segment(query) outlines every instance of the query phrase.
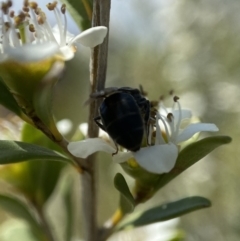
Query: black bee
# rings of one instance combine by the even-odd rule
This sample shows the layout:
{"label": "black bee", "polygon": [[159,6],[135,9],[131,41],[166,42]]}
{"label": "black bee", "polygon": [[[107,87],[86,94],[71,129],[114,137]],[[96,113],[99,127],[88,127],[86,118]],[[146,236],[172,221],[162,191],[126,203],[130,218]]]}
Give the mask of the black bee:
{"label": "black bee", "polygon": [[139,89],[134,89],[129,87],[125,87],[117,88],[113,87],[111,88],[107,88],[102,91],[94,93],[89,97],[94,98],[104,98],[104,99],[99,108],[99,116],[95,117],[94,120],[99,127],[108,133],[115,143],[129,150],[134,152],[139,150],[145,133],[147,134],[148,130],[148,124],[150,116],[150,103],[142,94]]}

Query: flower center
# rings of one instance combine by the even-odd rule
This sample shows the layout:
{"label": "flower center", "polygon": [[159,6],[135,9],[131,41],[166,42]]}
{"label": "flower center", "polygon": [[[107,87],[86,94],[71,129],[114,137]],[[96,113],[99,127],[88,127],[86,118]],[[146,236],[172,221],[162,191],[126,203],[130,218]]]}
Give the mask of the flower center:
{"label": "flower center", "polygon": [[[179,134],[180,126],[182,119],[182,111],[181,106],[179,102],[179,97],[176,96],[175,95],[173,99],[174,103],[173,107],[170,113],[167,108],[166,108],[161,101],[160,105],[161,109],[166,113],[164,114],[157,113],[156,120],[156,137],[155,144],[161,144],[165,142],[169,142],[169,141],[176,144],[177,137]],[[165,134],[164,136],[163,138],[163,134]],[[161,128],[162,125],[162,130]]]}
{"label": "flower center", "polygon": [[4,53],[5,47],[18,47],[24,44],[30,43],[37,44],[35,43],[53,42],[57,43],[61,47],[66,45],[67,22],[66,13],[66,6],[64,3],[59,10],[58,6],[56,1],[47,4],[48,11],[53,11],[56,19],[59,36],[56,38],[53,33],[53,31],[47,19],[46,15],[38,5],[36,2],[31,2],[27,0],[24,0],[22,9],[17,16],[11,8],[13,3],[9,0],[1,3],[0,26],[1,24],[1,38],[2,40],[0,44],[1,48],[1,52]]}

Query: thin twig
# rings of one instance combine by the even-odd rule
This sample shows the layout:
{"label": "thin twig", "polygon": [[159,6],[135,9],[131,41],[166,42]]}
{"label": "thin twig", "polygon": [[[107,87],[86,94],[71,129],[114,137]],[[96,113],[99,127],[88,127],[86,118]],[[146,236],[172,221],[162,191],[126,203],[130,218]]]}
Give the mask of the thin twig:
{"label": "thin twig", "polygon": [[[85,224],[86,236],[85,240],[90,241],[97,241],[98,239],[97,215],[96,200],[96,155],[92,155],[88,157],[85,163],[89,172],[85,172],[82,176],[83,199],[83,209],[85,220]],[[108,43],[108,34],[104,41],[101,45],[94,48],[91,53],[90,68],[90,74],[91,92],[95,92],[104,89],[106,77],[107,65]],[[93,13],[92,26],[105,26],[109,29],[110,5],[110,0],[95,0],[93,3]],[[98,108],[100,103],[99,101],[95,101],[90,104],[89,118],[88,125],[88,137],[98,137],[98,128],[93,121],[93,118],[97,116],[98,112]]]}
{"label": "thin twig", "polygon": [[75,166],[81,174],[82,173],[85,171],[89,171],[88,170],[85,164],[84,159],[80,158],[77,157],[70,153],[67,147],[69,143],[62,135],[62,140],[57,140],[54,135],[53,135],[49,129],[41,120],[37,115],[32,115],[31,118],[36,128],[40,130],[51,140],[57,144],[61,147],[63,151],[71,157],[75,164]]}

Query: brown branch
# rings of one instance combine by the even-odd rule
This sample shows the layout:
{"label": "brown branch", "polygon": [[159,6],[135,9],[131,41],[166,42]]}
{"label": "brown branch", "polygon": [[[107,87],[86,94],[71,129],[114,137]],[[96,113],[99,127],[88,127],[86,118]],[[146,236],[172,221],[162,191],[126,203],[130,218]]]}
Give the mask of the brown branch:
{"label": "brown branch", "polygon": [[[82,176],[82,181],[83,205],[83,209],[85,220],[85,224],[86,236],[85,240],[90,241],[98,241],[97,212],[96,203],[97,205],[96,196],[96,155],[91,155],[86,160],[85,164],[89,172],[85,172]],[[91,53],[90,68],[90,73],[91,93],[104,89],[106,77],[107,66],[108,44],[108,33],[104,41],[101,45],[94,48]],[[93,11],[92,26],[105,26],[109,29],[110,7],[110,0],[95,0],[93,3]],[[101,102],[97,101],[93,101],[90,105],[88,125],[88,137],[98,137],[98,128],[93,121],[93,118],[98,115],[98,108]]]}
{"label": "brown branch", "polygon": [[33,111],[32,114],[30,116],[31,119],[36,128],[40,130],[43,133],[51,140],[60,146],[67,155],[71,157],[71,158],[74,162],[76,167],[80,173],[83,173],[85,171],[89,171],[85,164],[84,159],[80,158],[77,157],[70,153],[67,147],[69,143],[63,136],[61,140],[56,139],[54,135],[53,135],[51,131],[41,120]]}

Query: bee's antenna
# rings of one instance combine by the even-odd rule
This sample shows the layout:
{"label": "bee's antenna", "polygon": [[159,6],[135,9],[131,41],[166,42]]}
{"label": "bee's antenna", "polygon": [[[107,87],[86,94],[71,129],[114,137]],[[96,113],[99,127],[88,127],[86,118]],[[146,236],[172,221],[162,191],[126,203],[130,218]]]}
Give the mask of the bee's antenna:
{"label": "bee's antenna", "polygon": [[143,96],[147,96],[148,93],[145,91],[144,90],[142,85],[140,83],[139,88],[140,92]]}

